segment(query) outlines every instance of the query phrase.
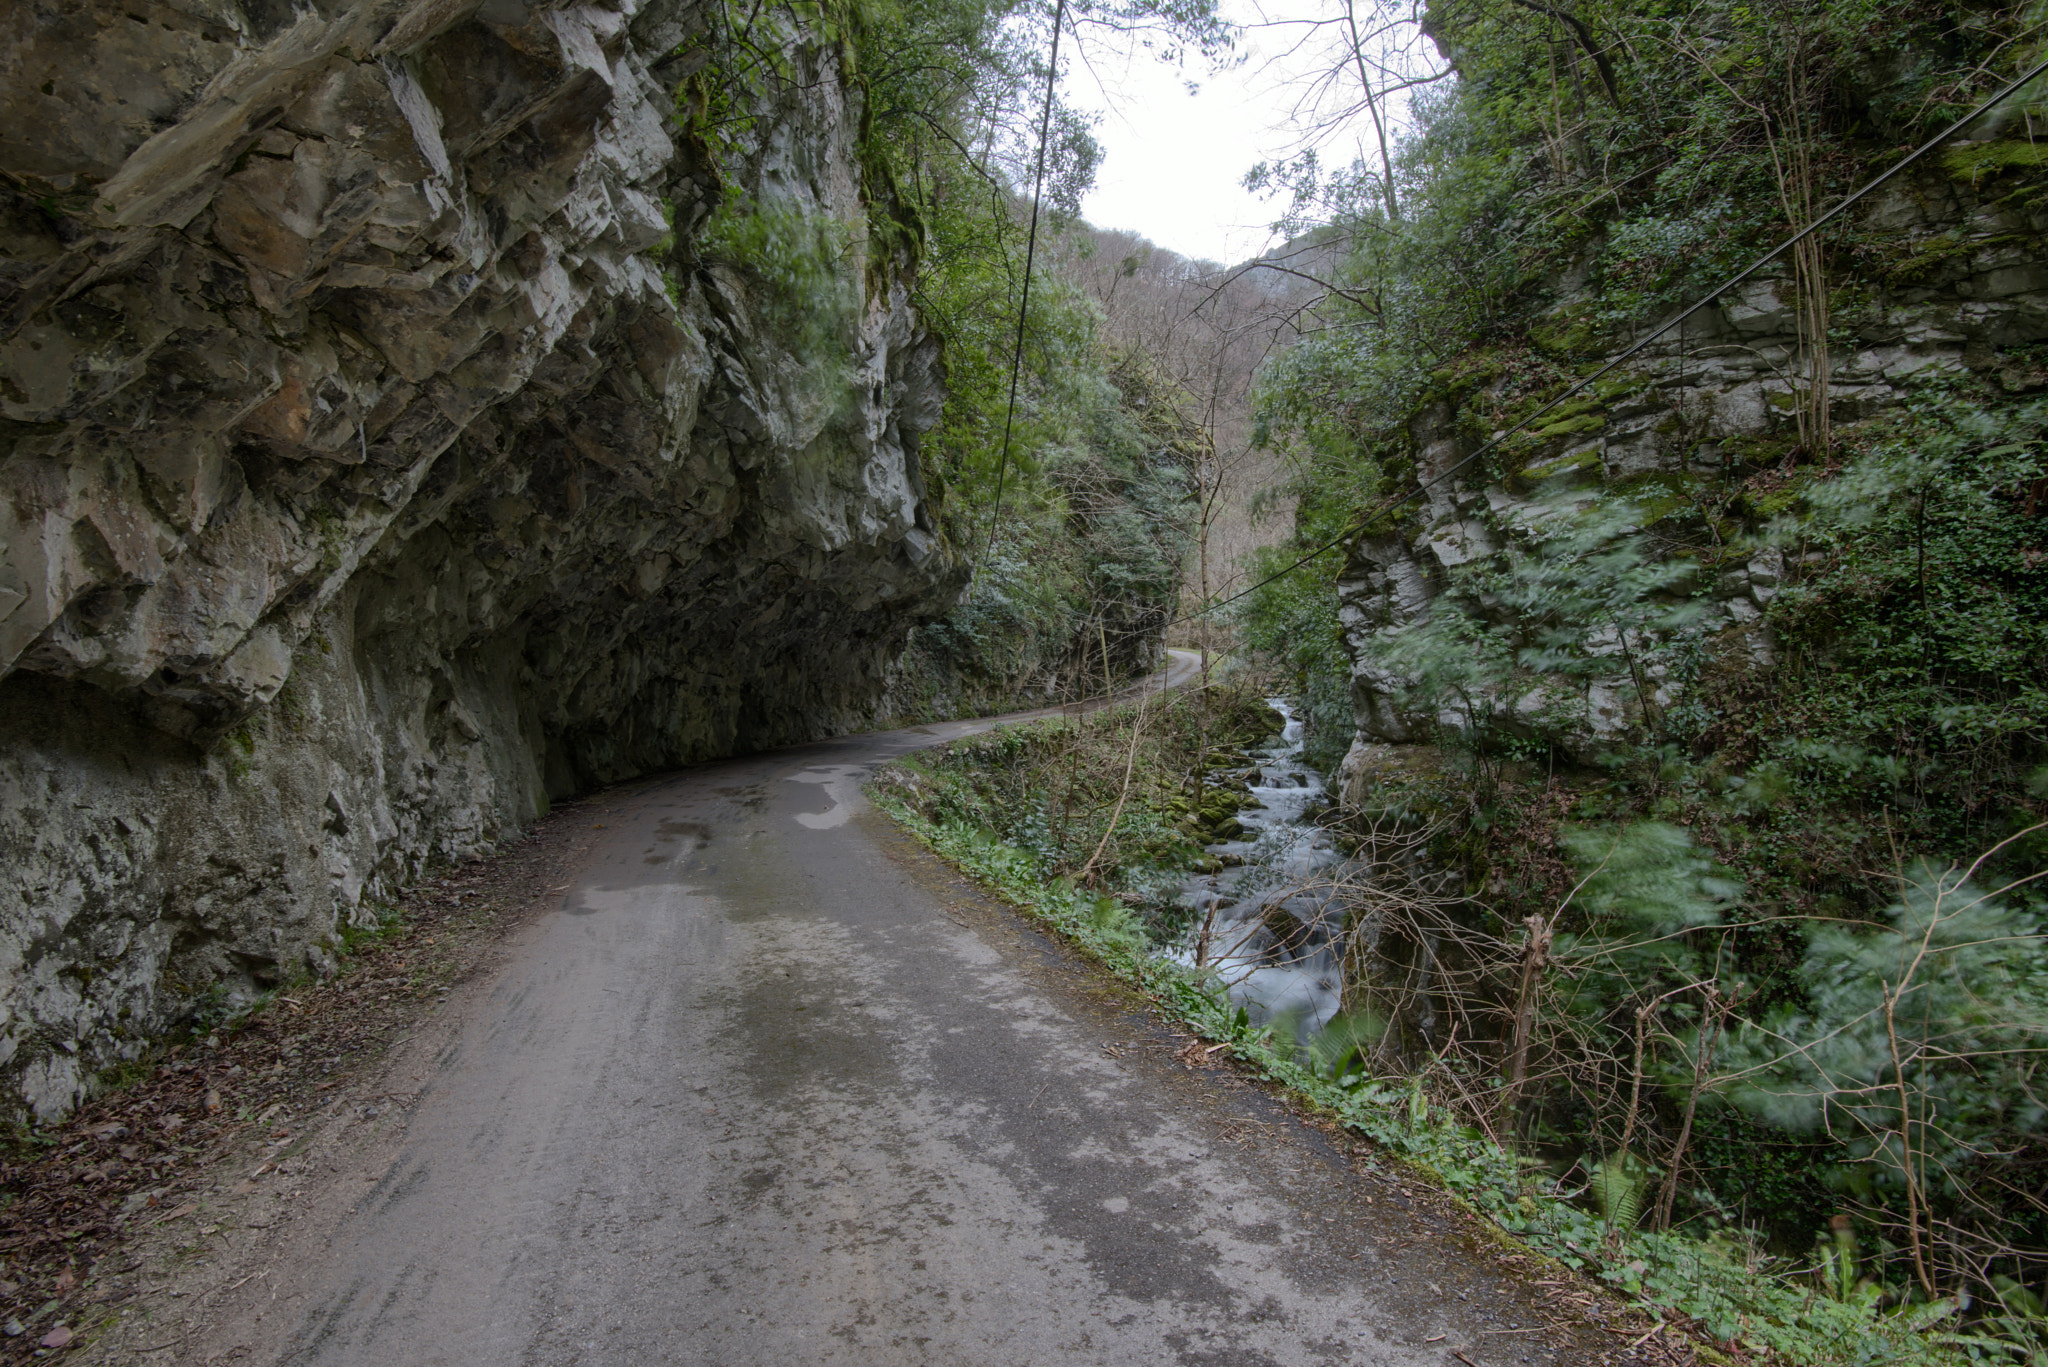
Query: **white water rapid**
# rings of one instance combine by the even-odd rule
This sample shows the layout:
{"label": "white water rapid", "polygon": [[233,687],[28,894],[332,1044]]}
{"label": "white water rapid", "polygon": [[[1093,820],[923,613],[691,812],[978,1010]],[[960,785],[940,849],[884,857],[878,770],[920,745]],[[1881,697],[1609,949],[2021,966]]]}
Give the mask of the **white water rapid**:
{"label": "white water rapid", "polygon": [[1246,838],[1206,847],[1228,865],[1218,873],[1192,875],[1184,885],[1183,899],[1194,909],[1193,929],[1170,956],[1183,963],[1212,967],[1254,1023],[1291,1019],[1302,1042],[1325,1027],[1340,1007],[1342,909],[1334,894],[1334,875],[1345,860],[1327,833],[1306,819],[1325,797],[1324,776],[1302,763],[1303,723],[1284,699],[1268,699],[1287,721],[1279,738],[1249,752],[1258,760],[1253,769],[1236,771],[1258,803],[1238,812]]}

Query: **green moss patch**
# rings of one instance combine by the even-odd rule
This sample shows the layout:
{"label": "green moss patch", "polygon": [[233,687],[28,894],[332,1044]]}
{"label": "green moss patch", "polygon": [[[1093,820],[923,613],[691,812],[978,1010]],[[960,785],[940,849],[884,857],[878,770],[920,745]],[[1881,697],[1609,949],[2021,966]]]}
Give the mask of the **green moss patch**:
{"label": "green moss patch", "polygon": [[1516,474],[1510,482],[1516,492],[1528,493],[1545,484],[1567,481],[1574,484],[1593,484],[1601,482],[1604,477],[1604,466],[1597,450],[1588,449],[1527,466]]}
{"label": "green moss patch", "polygon": [[2038,171],[2048,166],[2048,146],[2022,140],[2002,140],[1988,143],[1968,144],[1952,149],[1943,155],[1943,165],[1954,178],[1975,184],[1984,179],[2013,171]]}

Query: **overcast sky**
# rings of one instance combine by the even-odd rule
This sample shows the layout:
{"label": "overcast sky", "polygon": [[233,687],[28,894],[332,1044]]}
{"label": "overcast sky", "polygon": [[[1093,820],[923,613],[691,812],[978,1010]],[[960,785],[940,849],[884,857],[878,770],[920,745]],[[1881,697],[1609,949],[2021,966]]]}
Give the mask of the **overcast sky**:
{"label": "overcast sky", "polygon": [[[1259,254],[1271,241],[1267,226],[1285,210],[1285,202],[1253,196],[1240,183],[1257,162],[1292,153],[1299,139],[1285,118],[1294,98],[1281,67],[1303,63],[1270,60],[1289,39],[1286,30],[1252,28],[1239,45],[1246,59],[1237,69],[1212,77],[1198,55],[1179,72],[1144,52],[1125,58],[1092,40],[1078,60],[1067,45],[1061,52],[1063,93],[1070,104],[1100,115],[1095,132],[1106,153],[1094,189],[1083,201],[1084,215],[1097,227],[1133,230],[1184,256],[1233,264]],[[1287,19],[1327,11],[1318,0],[1256,0],[1223,0],[1220,9],[1232,21]],[[1346,163],[1361,152],[1360,129],[1349,129],[1323,142],[1325,164]],[[1185,88],[1190,80],[1200,88],[1193,96]]]}
{"label": "overcast sky", "polygon": [[[1272,129],[1281,97],[1241,69],[1211,80],[1197,56],[1181,74],[1144,52],[1128,59],[1090,50],[1086,63],[1064,61],[1066,98],[1074,105],[1101,115],[1094,133],[1106,152],[1094,188],[1082,203],[1086,218],[1098,227],[1133,230],[1184,256],[1234,263],[1258,254],[1268,242],[1267,226],[1284,207],[1244,191],[1240,181],[1251,167],[1286,144],[1286,134]],[[1183,84],[1198,81],[1201,93],[1190,97]]]}

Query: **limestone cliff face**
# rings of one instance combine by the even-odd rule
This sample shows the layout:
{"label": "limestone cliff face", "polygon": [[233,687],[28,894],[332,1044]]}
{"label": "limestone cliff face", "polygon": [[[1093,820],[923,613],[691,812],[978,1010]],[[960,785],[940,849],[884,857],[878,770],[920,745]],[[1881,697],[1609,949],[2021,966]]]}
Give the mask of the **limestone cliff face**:
{"label": "limestone cliff face", "polygon": [[[903,633],[956,596],[962,574],[934,530],[919,477],[917,437],[938,415],[936,349],[905,299],[906,263],[866,247],[857,96],[829,43],[785,33],[787,81],[725,93],[753,110],[745,145],[715,161],[677,116],[679,87],[702,65],[701,14],[689,3],[529,4],[519,0],[330,0],[294,8],[236,0],[11,5],[0,28],[0,954],[0,1071],[14,1097],[47,1116],[73,1105],[90,1075],[209,992],[243,992],[323,963],[335,924],[429,862],[478,854],[568,791],[655,768],[848,728],[868,718]],[[837,269],[854,304],[827,361],[747,271],[702,258],[697,229],[727,197],[843,224],[854,251]]]}
{"label": "limestone cliff face", "polygon": [[[1545,419],[1535,438],[1513,446],[1515,474],[1493,482],[1475,466],[1426,490],[1401,533],[1359,540],[1337,585],[1349,651],[1358,737],[1345,763],[1347,792],[1360,793],[1377,766],[1393,760],[1385,746],[1432,740],[1439,725],[1468,726],[1465,715],[1415,716],[1400,704],[1409,681],[1382,663],[1384,637],[1427,615],[1458,567],[1527,542],[1536,510],[1598,490],[1632,494],[1655,516],[1692,506],[1695,487],[1773,468],[1789,455],[1797,437],[1795,388],[1789,374],[1800,367],[1791,285],[1783,272],[1754,279],[1654,345],[1614,379]],[[2018,395],[2048,387],[2037,363],[2010,351],[2048,338],[2047,220],[1996,185],[1983,188],[1930,175],[1875,198],[1857,213],[1855,229],[1877,271],[1839,281],[1830,384],[1830,414],[1838,429],[1883,415],[1905,402],[1916,380],[1975,371]],[[1551,677],[1519,697],[1485,700],[1506,726],[1538,711],[1579,718],[1572,744],[1586,757],[1639,717],[1638,690],[1598,679]],[[1793,567],[1773,550],[1718,573],[1706,608],[1708,629],[1762,667],[1776,651],[1763,610]],[[1441,475],[1481,444],[1464,412],[1489,409],[1484,383],[1437,395],[1412,415],[1409,431],[1418,478]],[[1552,317],[1568,317],[1587,304],[1587,293],[1563,284]]]}

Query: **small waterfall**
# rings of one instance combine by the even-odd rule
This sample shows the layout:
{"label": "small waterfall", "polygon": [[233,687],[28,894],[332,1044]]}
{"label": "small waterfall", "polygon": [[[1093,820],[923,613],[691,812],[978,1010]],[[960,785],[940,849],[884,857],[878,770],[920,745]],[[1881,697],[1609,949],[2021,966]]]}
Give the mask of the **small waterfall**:
{"label": "small waterfall", "polygon": [[1251,750],[1255,765],[1218,775],[1243,782],[1257,803],[1238,812],[1245,838],[1206,847],[1227,865],[1219,872],[1193,875],[1184,883],[1183,900],[1193,911],[1192,929],[1170,955],[1180,963],[1209,965],[1218,972],[1233,1002],[1243,1007],[1255,1024],[1291,1018],[1302,1042],[1321,1030],[1337,1013],[1341,1005],[1343,908],[1334,877],[1347,862],[1328,834],[1307,819],[1325,800],[1324,776],[1302,763],[1303,722],[1284,699],[1267,700],[1287,720],[1279,738]]}

